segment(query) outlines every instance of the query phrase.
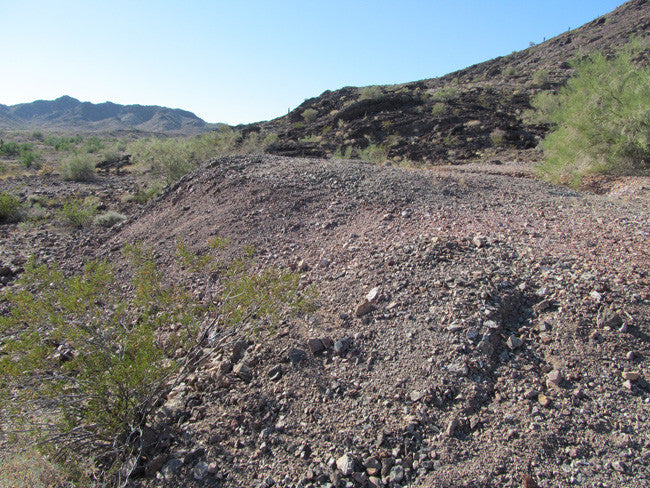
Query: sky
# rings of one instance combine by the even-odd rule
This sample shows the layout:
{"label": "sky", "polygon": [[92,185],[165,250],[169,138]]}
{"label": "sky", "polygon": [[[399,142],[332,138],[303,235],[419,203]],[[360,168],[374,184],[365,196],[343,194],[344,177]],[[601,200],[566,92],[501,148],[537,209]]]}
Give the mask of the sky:
{"label": "sky", "polygon": [[285,0],[185,1],[149,0],[76,1],[60,0],[0,0],[0,43],[3,53],[0,59],[0,104],[8,105],[69,95],[83,101],[166,106],[188,110],[209,122],[246,123],[279,117],[306,99],[340,87],[401,83],[435,77],[530,46],[579,26],[616,8],[623,0],[347,0],[295,1]]}

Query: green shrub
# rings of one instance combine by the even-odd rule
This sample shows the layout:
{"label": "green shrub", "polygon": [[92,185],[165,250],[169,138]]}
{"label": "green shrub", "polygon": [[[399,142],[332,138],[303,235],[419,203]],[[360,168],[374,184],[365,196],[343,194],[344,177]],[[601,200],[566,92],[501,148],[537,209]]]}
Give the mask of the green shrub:
{"label": "green shrub", "polygon": [[309,108],[302,112],[302,117],[306,123],[310,123],[314,121],[317,117],[318,115],[318,111],[312,108]]}
{"label": "green shrub", "polygon": [[490,138],[494,146],[503,146],[507,145],[506,135],[507,135],[505,131],[501,129],[498,128],[493,130],[490,134]]}
{"label": "green shrub", "polygon": [[532,105],[538,110],[540,118],[551,123],[553,129],[543,141],[544,162],[540,167],[542,174],[552,181],[578,186],[585,175],[592,173],[630,174],[647,172],[650,167],[650,68],[637,66],[632,62],[632,48],[628,47],[625,51],[610,59],[599,53],[574,63],[576,73],[556,95],[541,94],[533,100]]}
{"label": "green shrub", "polygon": [[99,137],[95,136],[90,136],[84,141],[83,148],[86,152],[91,153],[97,153],[101,151],[105,146],[103,141]]}
{"label": "green shrub", "polygon": [[451,86],[447,86],[436,90],[432,92],[427,92],[427,97],[433,102],[447,103],[456,99],[460,96],[460,91],[458,88]]}
{"label": "green shrub", "polygon": [[549,76],[549,72],[546,70],[537,70],[533,75],[532,80],[531,80],[533,85],[538,87],[542,87],[548,83],[550,78]]}
{"label": "green shrub", "polygon": [[82,182],[93,181],[96,177],[95,162],[91,156],[87,155],[75,155],[61,160],[61,172],[63,179],[68,180]]}
{"label": "green shrub", "polygon": [[62,207],[58,213],[59,219],[63,225],[77,229],[87,227],[92,221],[94,216],[97,212],[97,206],[95,202],[91,200],[72,197],[65,200]]}
{"label": "green shrub", "polygon": [[6,142],[0,145],[0,154],[7,156],[15,156],[21,153],[21,145],[15,142],[11,141],[10,142]]}
{"label": "green shrub", "polygon": [[[220,294],[201,304],[192,292],[178,283],[167,284],[152,252],[138,247],[127,247],[124,252],[131,264],[130,286],[123,287],[123,277],[116,275],[111,265],[96,261],[87,263],[80,274],[67,276],[57,267],[28,262],[15,290],[5,293],[11,312],[0,317],[0,330],[5,339],[0,345],[0,404],[8,411],[14,432],[30,432],[38,446],[56,454],[56,460],[67,467],[81,459],[96,469],[96,478],[103,482],[115,481],[117,472],[124,483],[141,460],[143,431],[153,427],[151,416],[170,391],[187,377],[212,352],[228,344],[234,336],[244,336],[262,328],[269,328],[287,313],[305,306],[304,298],[298,290],[299,275],[271,269],[258,270],[249,253],[244,252],[232,262],[222,265]],[[211,246],[209,252],[220,253],[219,246]]]}
{"label": "green shrub", "polygon": [[22,205],[19,198],[6,192],[0,192],[0,223],[9,223],[19,221],[22,214]]}
{"label": "green shrub", "polygon": [[376,85],[368,86],[361,89],[360,92],[359,100],[374,99],[378,99],[384,96],[384,93],[381,87]]}
{"label": "green shrub", "polygon": [[95,216],[93,220],[93,225],[106,228],[111,227],[125,220],[126,220],[126,216],[122,214],[115,211],[109,211]]}
{"label": "green shrub", "polygon": [[431,110],[431,114],[436,117],[444,115],[447,111],[447,105],[442,102],[438,102],[433,105]]}
{"label": "green shrub", "polygon": [[83,139],[81,136],[77,135],[78,136],[50,136],[45,139],[44,143],[53,147],[57,151],[65,152],[73,150],[77,144],[81,143]]}
{"label": "green shrub", "polygon": [[39,168],[38,160],[39,162],[39,154],[35,153],[30,150],[21,152],[20,159],[22,165],[26,168]]}

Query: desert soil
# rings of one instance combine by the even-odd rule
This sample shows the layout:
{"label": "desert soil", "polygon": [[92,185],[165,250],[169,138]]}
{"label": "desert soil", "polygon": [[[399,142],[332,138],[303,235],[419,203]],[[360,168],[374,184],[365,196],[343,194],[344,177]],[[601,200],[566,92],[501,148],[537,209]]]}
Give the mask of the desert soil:
{"label": "desert soil", "polygon": [[[240,156],[209,161],[139,210],[120,196],[136,188],[131,176],[103,176],[94,184],[60,184],[53,179],[3,181],[3,188],[21,188],[25,197],[33,192],[97,194],[107,206],[130,214],[129,220],[107,231],[2,227],[2,260],[11,272],[4,281],[8,287],[28,255],[62,262],[74,270],[85,257],[103,257],[119,263],[122,244],[136,242],[153,247],[169,280],[179,279],[171,262],[179,237],[200,254],[215,235],[229,238],[232,246],[253,245],[261,265],[300,270],[303,287],[314,287],[316,309],[216,354],[170,395],[157,417],[167,425],[158,450],[150,455],[132,486],[425,487],[641,487],[650,485],[649,373],[650,343],[650,180],[637,178],[599,181],[599,194],[573,191],[536,180],[528,165],[510,163],[414,169],[352,161],[284,158],[277,156]],[[206,297],[218,284],[209,280],[193,284]]]}

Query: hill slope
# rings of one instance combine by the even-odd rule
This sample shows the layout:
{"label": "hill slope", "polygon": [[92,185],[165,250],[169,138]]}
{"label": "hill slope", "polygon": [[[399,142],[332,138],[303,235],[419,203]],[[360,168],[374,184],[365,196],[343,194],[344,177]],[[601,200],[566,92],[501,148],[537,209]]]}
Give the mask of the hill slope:
{"label": "hill slope", "polygon": [[324,156],[338,151],[354,155],[371,145],[390,159],[430,163],[461,162],[495,156],[507,150],[518,149],[520,158],[527,159],[526,150],[534,148],[548,127],[527,123],[522,117],[532,96],[541,90],[553,90],[562,85],[573,72],[568,62],[575,56],[601,50],[612,52],[636,38],[647,44],[650,28],[650,4],[645,0],[631,0],[614,11],[578,28],[520,52],[498,58],[437,78],[403,84],[360,88],[350,87],[325,92],[321,95],[307,100],[288,115],[268,122],[246,126],[244,131],[264,131],[279,134],[278,143],[269,151],[276,154]]}
{"label": "hill slope", "polygon": [[190,133],[209,129],[210,125],[189,111],[156,106],[122,105],[109,102],[97,104],[82,102],[67,95],[51,101],[42,100],[10,106],[0,105],[0,128],[11,129],[36,129],[70,131],[92,131],[137,130],[149,132],[167,132]]}

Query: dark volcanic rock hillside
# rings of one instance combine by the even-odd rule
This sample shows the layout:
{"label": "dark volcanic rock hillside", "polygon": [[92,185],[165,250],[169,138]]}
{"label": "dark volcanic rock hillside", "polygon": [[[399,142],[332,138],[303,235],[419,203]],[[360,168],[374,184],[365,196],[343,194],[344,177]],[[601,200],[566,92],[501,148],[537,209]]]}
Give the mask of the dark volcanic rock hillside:
{"label": "dark volcanic rock hillside", "polygon": [[436,163],[459,162],[497,156],[501,151],[516,149],[520,158],[528,159],[524,150],[534,148],[548,127],[527,123],[522,117],[532,96],[539,91],[556,89],[564,83],[573,71],[568,61],[577,56],[600,50],[612,52],[636,38],[646,42],[650,31],[650,4],[645,0],[632,0],[612,12],[585,25],[525,50],[491,60],[442,77],[403,84],[360,88],[348,87],[326,93],[306,101],[288,115],[268,122],[247,126],[244,130],[275,132],[280,138],[270,151],[277,154],[322,156],[339,151],[343,154],[350,148],[362,150],[373,144],[391,159]]}
{"label": "dark volcanic rock hillside", "polygon": [[123,105],[108,102],[97,104],[82,102],[67,95],[54,100],[42,100],[10,106],[0,105],[0,128],[13,129],[31,129],[87,131],[138,130],[149,132],[170,132],[189,133],[202,131],[211,128],[208,124],[194,114],[188,111],[157,106]]}

